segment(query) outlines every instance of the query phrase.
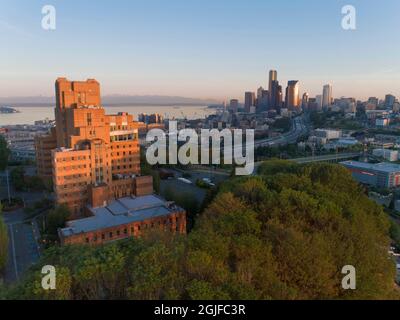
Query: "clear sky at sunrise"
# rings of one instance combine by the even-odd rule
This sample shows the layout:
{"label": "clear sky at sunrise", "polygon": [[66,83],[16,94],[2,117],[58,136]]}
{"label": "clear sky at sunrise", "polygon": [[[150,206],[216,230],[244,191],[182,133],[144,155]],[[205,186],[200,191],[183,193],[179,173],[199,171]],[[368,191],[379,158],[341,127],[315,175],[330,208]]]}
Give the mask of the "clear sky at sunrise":
{"label": "clear sky at sunrise", "polygon": [[[55,78],[63,76],[76,80],[95,78],[101,82],[103,94],[162,95],[176,95],[189,97],[226,99],[235,97],[243,99],[244,91],[255,90],[261,85],[267,87],[268,69],[277,69],[279,79],[285,88],[288,80],[300,80],[301,92],[307,91],[312,95],[321,94],[323,84],[330,83],[334,86],[334,96],[352,96],[363,98],[391,93],[400,96],[400,0],[274,0],[86,0],[44,0],[0,0],[0,96],[53,95]],[[344,31],[341,26],[341,8],[348,3],[357,8],[357,31]],[[53,4],[57,10],[57,30],[45,32],[41,27],[42,5]]]}

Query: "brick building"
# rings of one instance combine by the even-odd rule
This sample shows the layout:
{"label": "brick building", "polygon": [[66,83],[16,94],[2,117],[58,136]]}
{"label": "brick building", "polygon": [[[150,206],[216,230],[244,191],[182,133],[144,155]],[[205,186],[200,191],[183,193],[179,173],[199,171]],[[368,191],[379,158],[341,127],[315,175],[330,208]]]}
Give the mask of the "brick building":
{"label": "brick building", "polygon": [[91,187],[103,184],[107,185],[104,202],[116,197],[136,194],[136,177],[140,175],[140,154],[137,125],[132,116],[125,113],[121,113],[114,115],[106,115],[104,109],[101,105],[100,86],[96,80],[90,79],[85,82],[71,82],[64,78],[59,78],[56,82],[56,107],[55,111],[56,127],[46,136],[38,136],[35,142],[39,176],[43,178],[52,177],[57,204],[66,204],[71,210],[75,218],[83,215]]}
{"label": "brick building", "polygon": [[186,214],[183,209],[154,195],[149,195],[140,197],[127,197],[112,201],[107,206],[94,208],[89,205],[88,209],[91,213],[90,217],[78,220],[68,222],[66,228],[59,229],[59,236],[62,244],[72,244],[85,243],[95,245],[102,244],[131,237],[138,237],[147,231],[158,229],[182,234],[186,232]]}
{"label": "brick building", "polygon": [[37,171],[39,176],[44,180],[52,180],[52,150],[57,149],[56,135],[56,131],[53,127],[48,135],[40,136],[39,135],[35,136],[35,147],[36,157]]}
{"label": "brick building", "polygon": [[152,177],[140,175],[140,150],[138,132],[139,123],[133,120],[133,116],[126,113],[106,115],[100,99],[100,85],[96,80],[90,79],[84,82],[71,82],[62,77],[56,80],[56,127],[51,130],[48,135],[36,137],[35,142],[38,172],[43,179],[52,179],[57,204],[66,204],[72,213],[66,228],[59,230],[60,241],[64,244],[85,243],[100,244],[133,236],[140,236],[143,230],[159,228],[177,233],[186,233],[186,214],[183,209],[154,195]]}
{"label": "brick building", "polygon": [[[147,225],[166,219],[175,221],[172,225],[179,224],[179,228],[174,228],[175,232],[185,232],[186,219],[184,210],[153,196],[153,184],[152,177],[140,176],[140,149],[138,135],[138,123],[133,120],[133,116],[126,113],[120,113],[113,115],[106,115],[104,109],[101,105],[100,86],[96,80],[90,79],[84,82],[71,82],[64,78],[58,78],[56,82],[56,106],[55,110],[56,126],[48,135],[40,136],[35,139],[38,173],[43,179],[52,178],[57,205],[66,204],[72,213],[71,219],[82,219],[69,222],[69,231],[60,231],[60,237],[63,243],[87,242],[86,238],[92,239],[90,232],[98,234],[113,232],[109,230],[122,226],[129,231],[120,233],[119,229],[115,231],[121,237],[138,234],[135,228],[143,223]],[[78,226],[86,225],[86,221],[92,221],[96,228],[92,227],[87,230]],[[125,204],[125,215],[120,215],[111,209],[119,205],[119,213]],[[95,243],[103,243],[110,238],[100,239]],[[141,208],[132,206],[140,202]]]}

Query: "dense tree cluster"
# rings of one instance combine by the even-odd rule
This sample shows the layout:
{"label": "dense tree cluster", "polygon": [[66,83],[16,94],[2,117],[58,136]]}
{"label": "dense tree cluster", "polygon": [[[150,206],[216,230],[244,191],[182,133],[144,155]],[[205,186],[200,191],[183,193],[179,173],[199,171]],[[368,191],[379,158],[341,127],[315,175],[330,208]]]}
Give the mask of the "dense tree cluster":
{"label": "dense tree cluster", "polygon": [[0,137],[0,171],[2,171],[6,169],[8,162],[10,154],[10,151],[8,147],[7,143],[5,139],[1,134]]}
{"label": "dense tree cluster", "polygon": [[18,167],[17,167],[12,170],[10,175],[12,183],[17,191],[42,191],[46,189],[46,186],[42,179],[38,176],[26,176],[24,167],[20,166]]}
{"label": "dense tree cluster", "polygon": [[[8,292],[8,297],[22,298],[75,299],[369,299],[398,298],[394,283],[395,275],[395,264],[388,256],[390,223],[381,208],[369,200],[363,191],[352,179],[349,173],[339,166],[326,164],[303,166],[281,161],[271,161],[261,166],[259,176],[233,179],[225,183],[207,208],[197,220],[194,228],[188,236],[173,237],[166,233],[150,233],[139,239],[133,239],[98,247],[77,246],[53,247],[46,252],[42,260],[21,285]],[[57,290],[45,292],[40,287],[41,276],[39,267],[45,264],[57,266]],[[343,290],[341,269],[347,265],[354,265],[357,273],[357,290]]]}

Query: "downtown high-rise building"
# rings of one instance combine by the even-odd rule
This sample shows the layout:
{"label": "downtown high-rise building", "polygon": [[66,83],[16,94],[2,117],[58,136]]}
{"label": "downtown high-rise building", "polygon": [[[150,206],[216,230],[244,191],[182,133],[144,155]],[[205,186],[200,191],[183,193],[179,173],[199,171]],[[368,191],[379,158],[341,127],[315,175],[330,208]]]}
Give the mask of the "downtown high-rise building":
{"label": "downtown high-rise building", "polygon": [[323,96],[321,95],[317,95],[315,98],[316,102],[317,110],[321,110],[322,108],[323,100]]}
{"label": "downtown high-rise building", "polygon": [[396,97],[394,95],[388,94],[385,97],[385,101],[384,103],[386,108],[393,108],[394,105],[396,101]]}
{"label": "downtown high-rise building", "polygon": [[308,109],[309,98],[309,94],[306,92],[305,92],[302,97],[302,108],[304,111]]}
{"label": "downtown high-rise building", "polygon": [[299,85],[299,81],[295,80],[290,80],[292,81],[288,81],[288,85],[286,89],[285,104],[286,108],[293,110],[298,110],[300,106],[300,96],[299,89],[300,91]]}
{"label": "downtown high-rise building", "polygon": [[267,90],[262,90],[260,94],[258,95],[257,100],[257,113],[267,111],[269,106],[269,91]]}
{"label": "downtown high-rise building", "polygon": [[229,111],[233,113],[237,113],[239,108],[239,100],[235,99],[232,99],[230,100]]}
{"label": "downtown high-rise building", "polygon": [[328,84],[323,87],[322,103],[322,107],[325,108],[327,108],[332,105],[333,100],[332,87],[330,84]]}
{"label": "downtown high-rise building", "polygon": [[277,77],[278,77],[277,72],[276,70],[270,70],[269,73],[269,82],[268,86],[269,96],[269,106],[273,108],[276,108],[276,94],[279,84]]}
{"label": "downtown high-rise building", "polygon": [[257,91],[257,99],[261,98],[263,94],[264,90],[264,89],[262,86],[258,88]]}
{"label": "downtown high-rise building", "polygon": [[254,92],[245,92],[245,96],[244,107],[246,113],[250,113],[251,112],[251,108],[256,106],[256,96]]}
{"label": "downtown high-rise building", "polygon": [[278,81],[278,77],[277,72],[276,70],[270,70],[269,73],[269,85],[268,89],[270,93],[272,90],[273,81]]}
{"label": "downtown high-rise building", "polygon": [[269,104],[268,108],[271,109],[275,109],[278,113],[282,107],[283,97],[282,90],[282,86],[280,86],[278,80],[273,80],[271,86],[271,91],[269,91]]}

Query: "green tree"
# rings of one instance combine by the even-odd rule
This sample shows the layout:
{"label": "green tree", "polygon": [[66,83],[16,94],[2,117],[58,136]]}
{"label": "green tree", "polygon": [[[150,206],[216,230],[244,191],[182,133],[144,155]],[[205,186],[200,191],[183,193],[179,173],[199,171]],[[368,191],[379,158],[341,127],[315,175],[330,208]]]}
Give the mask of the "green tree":
{"label": "green tree", "polygon": [[392,241],[393,239],[394,244],[399,251],[400,249],[400,227],[397,221],[391,221],[390,234]]}
{"label": "green tree", "polygon": [[[234,178],[221,186],[218,193],[197,220],[193,230],[185,237],[170,234],[160,229],[145,233],[141,239],[131,239],[96,247],[83,245],[73,246],[54,246],[46,250],[37,266],[32,269],[26,279],[16,288],[7,293],[7,298],[30,299],[215,299],[399,299],[399,294],[395,290],[394,281],[396,273],[394,262],[388,258],[387,249],[391,242],[389,235],[390,222],[380,206],[369,200],[362,188],[353,180],[350,173],[340,166],[324,164],[300,165],[288,162],[272,161],[261,166],[261,175],[256,177]],[[53,265],[62,270],[61,292],[52,297],[37,286],[37,279],[40,273],[39,267],[46,264]],[[347,265],[355,266],[357,274],[357,290],[343,290],[341,269]],[[394,239],[398,231],[392,229]]]}
{"label": "green tree", "polygon": [[8,162],[10,154],[10,151],[8,147],[7,143],[5,139],[1,134],[0,137],[0,171],[4,171],[6,169]]}
{"label": "green tree", "polygon": [[200,210],[200,204],[196,197],[193,193],[186,192],[182,193],[178,193],[171,188],[168,187],[164,189],[163,195],[166,200],[175,202],[178,205],[186,210],[187,216],[187,224],[188,230],[191,230],[194,224],[195,219],[198,214]]}
{"label": "green tree", "polygon": [[19,166],[11,170],[10,177],[12,182],[14,186],[17,191],[24,191],[26,186],[25,183],[25,171],[23,167]]}
{"label": "green tree", "polygon": [[70,216],[70,212],[69,208],[65,205],[61,205],[50,211],[49,212],[46,218],[46,234],[47,240],[52,241],[56,241],[58,238],[58,229],[66,227],[65,226],[66,222]]}

